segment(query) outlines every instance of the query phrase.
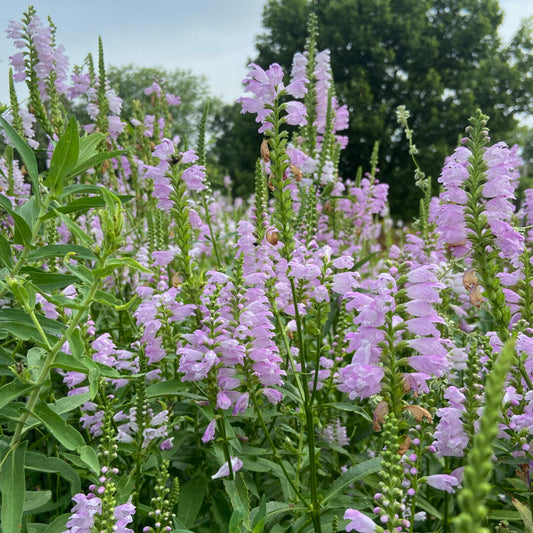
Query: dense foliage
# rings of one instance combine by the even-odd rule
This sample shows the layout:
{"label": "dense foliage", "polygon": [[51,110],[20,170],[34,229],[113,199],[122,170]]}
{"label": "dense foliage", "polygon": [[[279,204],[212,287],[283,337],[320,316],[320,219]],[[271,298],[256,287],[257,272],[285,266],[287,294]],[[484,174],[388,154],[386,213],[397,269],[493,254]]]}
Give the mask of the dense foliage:
{"label": "dense foliage", "polygon": [[[405,134],[422,200],[416,223],[396,228],[388,215],[388,186],[380,181],[378,144],[356,179],[341,179],[338,168],[349,120],[348,108],[334,94],[329,51],[317,49],[316,18],[311,17],[305,52],[296,54],[290,80],[276,62],[265,69],[252,63],[239,104],[261,135],[252,175],[256,191],[248,202],[233,196],[231,177],[224,178],[224,192],[212,190],[206,154],[207,107],[199,122],[195,151],[172,133],[169,114],[180,98],[154,80],[143,90],[149,101],[135,103],[127,115],[107,76],[101,42],[98,59],[69,73],[63,48],[55,43],[55,33],[30,7],[21,22],[11,21],[7,33],[17,49],[11,60],[9,109],[0,120],[6,147],[0,159],[0,516],[2,533],[189,532],[445,532],[532,532],[531,437],[533,430],[533,297],[531,257],[533,242],[533,189],[527,189],[519,210],[513,203],[521,162],[517,148],[489,140],[488,119],[478,108],[439,175],[440,194],[420,167],[408,110],[400,105],[395,120]],[[19,104],[15,82],[27,82],[29,106]],[[88,120],[80,125],[66,110],[83,105]]]}

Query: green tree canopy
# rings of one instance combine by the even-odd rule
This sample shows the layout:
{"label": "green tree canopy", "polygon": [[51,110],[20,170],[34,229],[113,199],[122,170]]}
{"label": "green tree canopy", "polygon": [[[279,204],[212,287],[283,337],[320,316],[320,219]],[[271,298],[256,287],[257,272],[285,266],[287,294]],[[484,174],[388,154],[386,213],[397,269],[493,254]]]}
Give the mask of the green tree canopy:
{"label": "green tree canopy", "polygon": [[497,31],[503,16],[497,0],[268,0],[264,9],[263,22],[266,32],[257,41],[258,57],[254,60],[263,67],[277,61],[289,74],[294,53],[305,49],[307,17],[312,10],[317,14],[319,25],[318,49],[331,49],[332,69],[339,101],[348,105],[350,111],[349,144],[343,155],[340,173],[345,177],[354,177],[359,166],[367,169],[374,140],[380,142],[380,179],[391,184],[391,207],[394,215],[408,219],[417,211],[419,193],[414,188],[413,169],[406,141],[396,121],[395,109],[403,103],[411,113],[410,125],[415,132],[414,140],[419,150],[418,158],[423,170],[434,177],[434,186],[444,159],[454,148],[473,110],[478,107],[491,117],[490,126],[493,140],[508,140],[517,125],[516,113],[531,113],[533,92],[533,47],[530,23],[524,25],[509,45],[503,45]]}

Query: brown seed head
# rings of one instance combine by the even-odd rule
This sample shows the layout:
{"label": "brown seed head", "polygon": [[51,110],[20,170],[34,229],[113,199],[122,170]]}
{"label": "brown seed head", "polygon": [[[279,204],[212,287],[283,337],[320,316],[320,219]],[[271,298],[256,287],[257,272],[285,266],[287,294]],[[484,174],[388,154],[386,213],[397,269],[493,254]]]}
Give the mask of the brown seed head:
{"label": "brown seed head", "polygon": [[483,301],[482,291],[482,287],[480,285],[476,284],[471,287],[469,291],[469,298],[471,303],[476,306],[479,307]]}
{"label": "brown seed head", "polygon": [[173,287],[175,288],[179,287],[182,283],[182,281],[180,277],[176,271],[172,276],[172,279],[171,279]]}
{"label": "brown seed head", "polygon": [[28,175],[27,174],[27,170],[25,166],[26,165],[22,165],[20,171],[21,169],[21,174],[24,176]]}
{"label": "brown seed head", "polygon": [[333,213],[333,207],[330,201],[329,200],[325,202],[323,208],[324,213],[329,214]]}
{"label": "brown seed head", "polygon": [[386,416],[389,412],[388,405],[386,401],[381,401],[376,407],[374,412],[373,423],[373,429],[377,432],[381,430],[381,423],[383,423]]}
{"label": "brown seed head", "polygon": [[272,182],[271,177],[269,177],[268,184],[268,188],[272,191],[276,190],[275,189],[275,188]]}
{"label": "brown seed head", "polygon": [[479,284],[476,273],[473,269],[469,269],[464,272],[463,279],[463,285],[465,289],[465,290],[469,291],[472,287],[473,286]]}
{"label": "brown seed head", "polygon": [[403,408],[408,411],[412,414],[416,421],[420,422],[421,421],[425,418],[430,422],[432,422],[432,417],[430,413],[425,409],[417,405],[409,405]]}
{"label": "brown seed head", "polygon": [[398,452],[399,455],[403,455],[407,452],[409,448],[411,443],[411,438],[407,435],[403,437],[403,441],[400,445]]}
{"label": "brown seed head", "polygon": [[268,162],[270,161],[270,155],[268,141],[267,139],[264,139],[261,144],[260,149],[261,156],[263,160],[263,161]]}
{"label": "brown seed head", "polygon": [[266,233],[266,238],[269,243],[274,246],[278,243],[279,239],[278,232],[274,229],[268,229]]}
{"label": "brown seed head", "polygon": [[300,182],[302,178],[302,172],[296,165],[292,164],[290,164],[290,168],[292,173],[294,176],[296,182]]}

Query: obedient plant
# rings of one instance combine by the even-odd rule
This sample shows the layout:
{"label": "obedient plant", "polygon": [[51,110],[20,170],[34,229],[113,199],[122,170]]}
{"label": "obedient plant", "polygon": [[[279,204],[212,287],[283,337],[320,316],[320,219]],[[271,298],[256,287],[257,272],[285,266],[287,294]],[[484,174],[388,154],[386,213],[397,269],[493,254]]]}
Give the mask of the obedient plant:
{"label": "obedient plant", "polygon": [[[292,70],[251,64],[240,103],[243,112],[254,114],[264,138],[258,147],[253,198],[231,198],[231,177],[223,190],[211,182],[207,154],[207,106],[191,147],[172,134],[167,107],[181,103],[156,80],[144,90],[151,100],[147,108],[133,101],[131,117],[122,113],[122,100],[107,80],[103,46],[71,71],[51,20],[45,25],[31,6],[19,22],[10,21],[7,32],[16,50],[10,59],[9,103],[1,118],[0,197],[0,486],[2,531],[93,532],[100,531],[143,532],[371,532],[532,531],[531,440],[533,429],[532,231],[532,191],[526,189],[524,206],[515,205],[521,160],[516,149],[489,140],[488,117],[475,110],[458,148],[443,163],[438,192],[416,162],[416,132],[409,129],[407,109],[397,110],[414,162],[414,183],[421,188],[420,217],[412,224],[396,224],[388,218],[387,186],[379,181],[379,142],[367,167],[353,176],[339,176],[338,164],[350,115],[335,91],[328,50],[317,50],[318,20],[312,14],[305,49],[294,56]],[[29,101],[19,100],[16,83],[27,83]],[[74,104],[84,111],[78,120],[68,115]]]}

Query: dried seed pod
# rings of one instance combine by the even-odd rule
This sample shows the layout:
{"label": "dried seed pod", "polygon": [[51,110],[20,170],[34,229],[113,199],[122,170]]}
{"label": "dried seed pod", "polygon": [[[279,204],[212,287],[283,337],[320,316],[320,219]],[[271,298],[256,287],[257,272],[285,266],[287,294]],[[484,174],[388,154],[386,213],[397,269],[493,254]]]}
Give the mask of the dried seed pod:
{"label": "dried seed pod", "polygon": [[384,421],[385,417],[389,414],[389,409],[388,405],[386,401],[381,401],[376,407],[374,412],[373,421],[373,428],[375,432],[381,431],[381,425]]}
{"label": "dried seed pod", "polygon": [[469,291],[472,287],[473,286],[479,284],[476,273],[473,269],[469,269],[464,272],[463,277],[463,285],[465,289],[465,290]]}
{"label": "dried seed pod", "polygon": [[469,291],[469,298],[471,303],[476,306],[479,307],[483,301],[482,290],[483,290],[481,286],[477,284],[471,287]]}
{"label": "dried seed pod", "polygon": [[274,192],[275,188],[272,182],[271,177],[269,177],[268,182],[268,187],[272,192],[273,190]]}
{"label": "dried seed pod", "polygon": [[266,139],[262,141],[260,148],[261,158],[262,156],[263,161],[268,162],[270,161],[270,155],[268,141],[267,139]]}
{"label": "dried seed pod", "polygon": [[411,440],[409,436],[406,434],[403,438],[402,442],[400,445],[398,452],[399,455],[404,455],[408,450],[411,444]]}
{"label": "dried seed pod", "polygon": [[420,406],[416,405],[409,405],[403,408],[408,411],[412,414],[416,421],[420,422],[425,418],[430,422],[432,422],[432,417],[430,413],[424,408]]}
{"label": "dried seed pod", "polygon": [[180,277],[176,271],[172,276],[171,282],[172,280],[172,286],[175,288],[179,287],[182,283],[182,281]]}
{"label": "dried seed pod", "polygon": [[325,202],[323,206],[323,212],[327,214],[329,214],[333,213],[334,210],[332,205],[330,201],[329,200]]}
{"label": "dried seed pod", "polygon": [[300,182],[302,178],[302,172],[296,165],[292,164],[290,164],[290,169],[292,173],[294,176],[296,182]]}
{"label": "dried seed pod", "polygon": [[275,229],[268,229],[266,233],[266,238],[269,243],[274,246],[279,242],[279,238],[278,233]]}

